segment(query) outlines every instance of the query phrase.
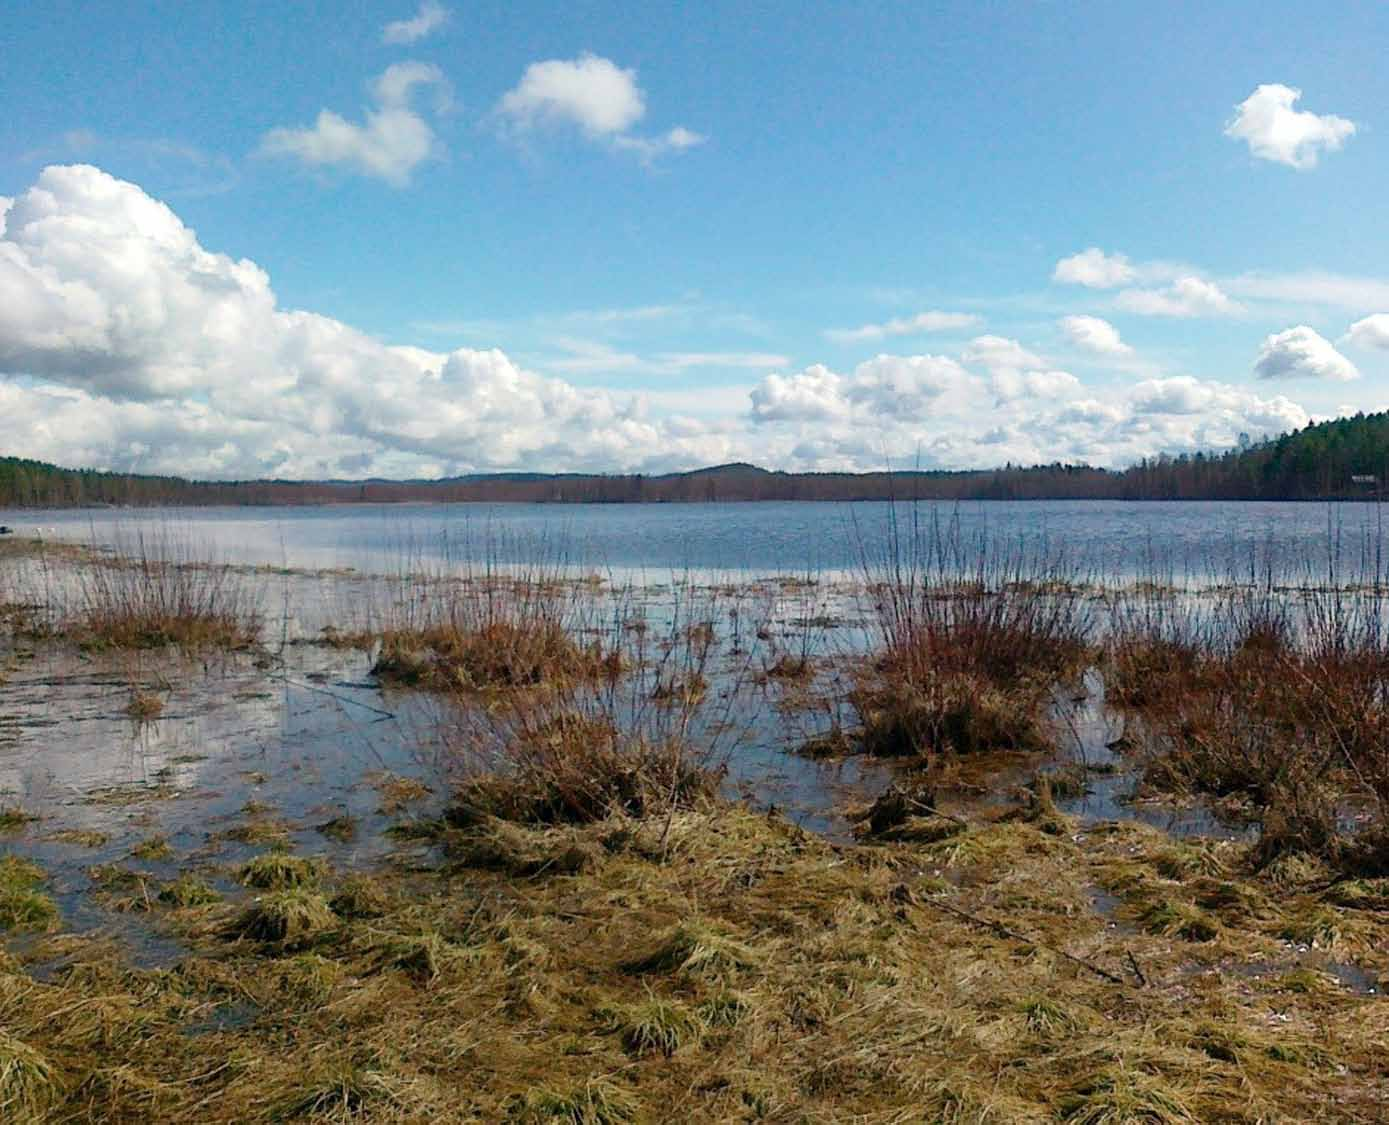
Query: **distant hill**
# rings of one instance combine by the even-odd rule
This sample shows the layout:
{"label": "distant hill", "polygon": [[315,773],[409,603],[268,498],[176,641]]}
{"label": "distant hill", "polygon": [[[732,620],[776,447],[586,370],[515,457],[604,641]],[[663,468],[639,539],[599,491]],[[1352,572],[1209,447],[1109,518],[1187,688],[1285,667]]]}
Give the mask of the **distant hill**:
{"label": "distant hill", "polygon": [[1378,486],[1354,482],[1353,477],[1389,478],[1389,412],[1338,419],[1222,453],[1156,457],[1120,471],[1060,463],[979,471],[907,471],[868,473],[788,473],[737,463],[661,475],[510,472],[468,475],[438,480],[285,481],[275,480],[213,482],[63,468],[42,462],[0,457],[0,507],[54,507],[106,505],[305,504],[402,502],[407,501],[593,503],[792,500],[943,499],[1127,499],[1339,499],[1378,494]]}

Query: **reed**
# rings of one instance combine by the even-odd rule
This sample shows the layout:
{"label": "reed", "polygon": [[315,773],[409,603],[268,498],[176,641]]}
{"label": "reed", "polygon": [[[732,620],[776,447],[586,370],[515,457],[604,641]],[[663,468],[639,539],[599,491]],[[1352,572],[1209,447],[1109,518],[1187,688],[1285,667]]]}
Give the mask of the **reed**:
{"label": "reed", "polygon": [[1065,553],[1043,542],[1003,541],[984,532],[968,536],[962,529],[957,514],[944,521],[935,507],[924,513],[914,504],[908,521],[894,505],[883,554],[871,558],[860,535],[863,578],[873,599],[870,609],[876,653],[873,664],[860,675],[851,697],[862,724],[861,744],[870,753],[892,756],[930,757],[993,750],[1040,750],[1050,744],[1043,717],[1050,694],[1061,681],[1079,675],[1088,660],[1092,624],[1089,605],[1082,596],[1083,575]]}

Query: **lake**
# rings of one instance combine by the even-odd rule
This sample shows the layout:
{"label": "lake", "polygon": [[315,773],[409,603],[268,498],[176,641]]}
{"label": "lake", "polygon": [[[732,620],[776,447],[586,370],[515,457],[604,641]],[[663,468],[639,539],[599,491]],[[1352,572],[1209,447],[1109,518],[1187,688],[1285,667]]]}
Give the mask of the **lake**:
{"label": "lake", "polygon": [[391,571],[410,561],[430,566],[448,561],[517,564],[542,560],[657,582],[676,570],[727,576],[861,573],[864,560],[883,561],[894,542],[909,543],[914,527],[926,540],[933,532],[969,546],[982,538],[1018,551],[1064,558],[1065,569],[1109,581],[1159,576],[1198,584],[1269,569],[1281,581],[1326,583],[1333,569],[1336,582],[1364,582],[1383,569],[1378,560],[1385,539],[1381,507],[1373,503],[1034,501],[897,504],[885,502],[616,505],[479,504],[0,511],[0,521],[23,535],[116,545],[154,528],[221,560],[277,566]]}

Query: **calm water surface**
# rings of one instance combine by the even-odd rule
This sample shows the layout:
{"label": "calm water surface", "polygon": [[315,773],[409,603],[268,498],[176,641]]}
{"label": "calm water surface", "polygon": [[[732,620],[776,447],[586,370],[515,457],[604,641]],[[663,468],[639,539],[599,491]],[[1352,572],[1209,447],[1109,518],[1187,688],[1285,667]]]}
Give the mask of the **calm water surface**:
{"label": "calm water surface", "polygon": [[981,538],[1064,559],[1067,567],[1097,578],[1167,577],[1191,581],[1219,579],[1269,567],[1289,582],[1328,581],[1364,581],[1376,572],[1385,538],[1380,506],[1372,503],[1182,502],[1057,501],[895,505],[885,502],[626,505],[489,504],[0,511],[0,522],[23,534],[115,545],[144,530],[168,531],[228,561],[285,566],[395,570],[404,562],[531,562],[538,556],[584,568],[658,578],[673,570],[732,575],[860,573],[864,561],[885,558],[896,535],[899,543],[939,533],[971,545]]}

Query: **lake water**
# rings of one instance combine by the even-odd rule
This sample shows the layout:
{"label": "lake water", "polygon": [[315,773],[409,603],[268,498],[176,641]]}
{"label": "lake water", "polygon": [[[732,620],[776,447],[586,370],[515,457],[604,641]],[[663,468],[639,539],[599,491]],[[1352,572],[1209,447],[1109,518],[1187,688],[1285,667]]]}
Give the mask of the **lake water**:
{"label": "lake water", "polygon": [[[615,584],[582,584],[602,622],[639,607],[658,633],[685,596],[669,579],[690,572],[722,576],[736,586],[707,592],[719,625],[719,657],[709,670],[709,729],[723,729],[729,791],[782,810],[811,830],[847,836],[851,810],[880,794],[893,775],[892,764],[864,758],[820,762],[793,751],[852,715],[843,708],[847,688],[873,639],[871,603],[856,584],[790,581],[801,576],[861,575],[863,560],[883,560],[895,541],[941,526],[939,540],[989,541],[1067,559],[1071,571],[1104,580],[1149,576],[1156,568],[1199,581],[1270,558],[1294,581],[1324,576],[1328,555],[1340,554],[1342,582],[1370,573],[1382,536],[1376,507],[1275,504],[1143,504],[1068,502],[893,507],[882,503],[607,506],[462,505],[0,512],[17,534],[129,549],[140,534],[180,546],[179,556],[288,568],[285,575],[245,580],[263,601],[265,649],[222,656],[80,652],[64,645],[0,640],[0,809],[14,803],[39,818],[0,843],[43,862],[68,927],[103,929],[131,942],[149,963],[164,963],[180,951],[140,916],[116,913],[93,898],[96,865],[131,862],[132,850],[153,835],[165,836],[177,857],[141,865],[158,878],[172,878],[178,865],[195,862],[216,887],[234,896],[236,866],[264,846],[235,839],[236,829],[267,815],[283,822],[286,840],[305,854],[324,854],[338,867],[372,866],[396,846],[382,831],[405,813],[382,802],[382,779],[414,777],[433,791],[407,810],[413,816],[439,812],[454,776],[438,741],[453,704],[376,682],[372,654],[310,643],[324,624],[349,625],[360,608],[413,589],[374,574],[487,560],[523,564],[538,559],[648,582],[631,603]],[[1180,834],[1228,832],[1203,809],[1124,804],[1135,775],[1123,767],[1095,775],[1087,793],[1062,803],[1083,821],[1136,816]],[[1069,700],[1056,761],[1119,764],[1110,748],[1124,728],[1103,706],[1103,684],[1091,674],[1084,700]],[[62,555],[49,562],[14,558],[40,570],[11,600],[35,603],[64,591]],[[816,679],[803,690],[755,675],[783,654],[815,656]],[[136,689],[157,694],[164,711],[150,721],[133,723],[126,712]],[[351,816],[362,829],[352,841],[336,841],[319,829],[337,816]],[[1026,761],[997,778],[993,796],[1009,793],[1040,764]],[[972,816],[977,796],[965,794],[958,810]],[[6,601],[7,570],[0,565],[0,603]]]}
{"label": "lake water", "polygon": [[1029,554],[1064,558],[1064,568],[1104,581],[1156,577],[1197,584],[1267,570],[1289,583],[1368,582],[1377,570],[1385,535],[1380,506],[1372,503],[1054,501],[893,504],[884,502],[625,505],[564,505],[493,504],[0,511],[0,521],[21,534],[110,545],[155,528],[222,560],[277,566],[394,571],[404,563],[560,561],[578,568],[658,580],[677,570],[715,575],[860,574],[865,560],[886,559],[895,541],[906,549],[915,531],[921,541],[949,539],[964,545],[964,558],[981,538]]}

